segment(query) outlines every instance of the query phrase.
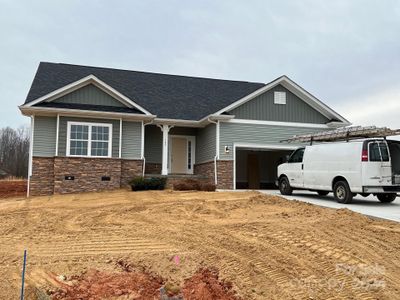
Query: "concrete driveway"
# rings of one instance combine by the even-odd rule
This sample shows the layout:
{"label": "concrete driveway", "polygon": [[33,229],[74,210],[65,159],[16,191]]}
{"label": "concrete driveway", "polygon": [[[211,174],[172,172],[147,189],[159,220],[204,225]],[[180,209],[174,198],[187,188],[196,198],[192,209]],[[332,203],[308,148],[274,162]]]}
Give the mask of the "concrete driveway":
{"label": "concrete driveway", "polygon": [[[370,196],[365,198],[359,195],[356,196],[351,204],[340,204],[335,201],[332,192],[326,196],[319,196],[316,192],[302,191],[294,191],[292,196],[283,196],[284,197],[290,200],[298,200],[321,206],[333,208],[346,208],[355,212],[356,212],[374,217],[386,219],[400,222],[400,195],[393,203],[381,203],[375,196]],[[282,196],[279,190],[259,190],[263,193]]]}

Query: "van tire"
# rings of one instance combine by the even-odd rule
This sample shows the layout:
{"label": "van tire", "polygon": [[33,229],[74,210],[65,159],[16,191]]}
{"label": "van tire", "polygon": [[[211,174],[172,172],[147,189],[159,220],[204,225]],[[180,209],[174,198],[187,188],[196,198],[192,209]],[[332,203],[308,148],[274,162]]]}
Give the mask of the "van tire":
{"label": "van tire", "polygon": [[348,184],[346,181],[339,181],[335,183],[333,191],[334,195],[334,197],[337,201],[337,202],[346,204],[351,203],[351,202],[353,198],[353,193],[352,193]]}
{"label": "van tire", "polygon": [[284,176],[279,179],[279,189],[281,194],[284,195],[292,195],[293,190],[291,186],[290,185],[288,178],[285,176]]}
{"label": "van tire", "polygon": [[317,191],[318,195],[323,196],[325,196],[329,194],[329,191]]}
{"label": "van tire", "polygon": [[388,203],[392,202],[396,199],[397,195],[396,193],[389,193],[387,194],[377,194],[377,198],[378,198],[380,202],[384,203]]}

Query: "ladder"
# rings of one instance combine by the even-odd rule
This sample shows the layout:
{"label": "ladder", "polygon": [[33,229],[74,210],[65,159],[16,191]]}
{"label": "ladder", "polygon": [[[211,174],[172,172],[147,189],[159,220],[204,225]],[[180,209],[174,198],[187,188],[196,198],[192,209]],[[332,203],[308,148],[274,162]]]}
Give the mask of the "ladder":
{"label": "ladder", "polygon": [[304,135],[296,135],[291,138],[279,141],[289,143],[295,142],[300,143],[305,143],[310,142],[311,144],[315,141],[316,142],[325,142],[342,141],[346,141],[364,138],[386,138],[387,136],[391,136],[400,135],[400,129],[391,129],[386,127],[366,126],[352,126],[348,127],[342,127],[334,130]]}

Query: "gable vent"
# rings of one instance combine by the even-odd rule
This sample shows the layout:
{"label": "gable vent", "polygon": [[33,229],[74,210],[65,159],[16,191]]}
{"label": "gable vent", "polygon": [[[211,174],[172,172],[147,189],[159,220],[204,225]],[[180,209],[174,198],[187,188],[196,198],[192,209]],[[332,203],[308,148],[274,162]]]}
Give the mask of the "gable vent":
{"label": "gable vent", "polygon": [[282,105],[286,104],[286,92],[279,91],[275,91],[274,94],[274,104],[284,104]]}

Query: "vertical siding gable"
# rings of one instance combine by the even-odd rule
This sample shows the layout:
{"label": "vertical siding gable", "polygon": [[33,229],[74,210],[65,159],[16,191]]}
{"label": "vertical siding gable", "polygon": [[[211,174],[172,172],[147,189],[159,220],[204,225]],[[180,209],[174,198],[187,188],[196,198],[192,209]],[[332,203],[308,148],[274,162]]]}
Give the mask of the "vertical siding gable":
{"label": "vertical siding gable", "polygon": [[54,157],[56,148],[56,130],[57,118],[53,117],[35,116],[34,123],[33,146],[33,156],[46,157]]}
{"label": "vertical siding gable", "polygon": [[[262,120],[271,121],[294,122],[309,123],[324,124],[330,120],[313,108],[297,96],[281,85],[278,85],[270,90],[269,90],[253,99],[234,109],[229,112],[230,114],[235,115],[237,119],[241,119]],[[282,91],[286,92],[286,99],[287,103],[284,105],[274,104],[274,91]]]}
{"label": "vertical siding gable", "polygon": [[92,84],[90,84],[74,91],[54,100],[53,102],[58,103],[65,103],[72,104],[70,103],[79,104],[85,104],[98,105],[120,107],[125,107],[125,105],[97,87]]}

